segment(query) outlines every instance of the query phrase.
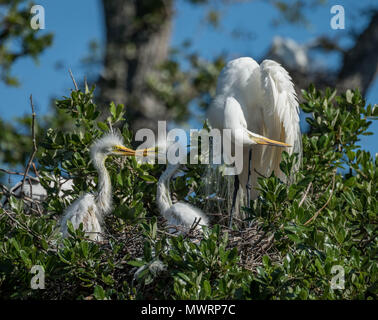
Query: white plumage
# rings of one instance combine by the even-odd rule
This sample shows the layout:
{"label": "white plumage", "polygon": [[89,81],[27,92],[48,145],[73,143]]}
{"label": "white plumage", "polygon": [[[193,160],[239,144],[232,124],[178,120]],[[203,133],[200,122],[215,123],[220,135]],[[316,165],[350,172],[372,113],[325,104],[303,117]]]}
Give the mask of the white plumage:
{"label": "white plumage", "polygon": [[[41,184],[38,178],[33,178],[30,183],[27,178],[21,191],[22,184],[22,180],[13,186],[10,190],[10,194],[20,198],[23,194],[31,199],[36,200],[41,202],[47,199],[47,192],[45,188]],[[63,178],[59,180],[60,187],[59,194],[58,192],[59,197],[63,197],[66,191],[72,190],[73,186],[73,179],[63,179]],[[50,181],[50,187],[54,187],[54,182]]]}
{"label": "white plumage", "polygon": [[157,194],[156,199],[159,210],[162,216],[164,216],[168,223],[170,225],[183,227],[189,230],[193,223],[200,220],[200,221],[196,228],[197,230],[201,230],[200,227],[201,225],[208,226],[208,219],[205,213],[204,213],[199,209],[193,206],[188,203],[180,202],[173,204],[170,196],[170,192],[169,185],[171,177],[179,170],[181,164],[168,164],[166,169],[160,177],[157,186]]}
{"label": "white plumage", "polygon": [[[257,192],[255,188],[257,184],[257,175],[255,171],[265,176],[269,176],[273,170],[280,179],[285,180],[285,177],[279,168],[282,150],[286,150],[290,154],[294,152],[301,153],[301,138],[299,122],[299,112],[297,99],[293,84],[287,71],[277,62],[270,60],[264,60],[260,65],[249,56],[229,61],[219,76],[216,91],[216,95],[212,102],[208,112],[208,117],[212,127],[220,129],[242,129],[242,135],[235,134],[231,137],[243,145],[243,169],[239,176],[240,186],[245,189],[248,177],[248,167],[249,151],[252,147],[251,181],[252,187],[252,199],[257,197]],[[275,148],[271,146],[280,146],[283,148]]]}
{"label": "white plumage", "polygon": [[76,200],[66,209],[61,219],[60,227],[63,237],[68,237],[67,223],[69,219],[76,230],[82,222],[83,224],[83,229],[91,240],[101,241],[102,225],[104,216],[110,212],[112,203],[111,183],[109,175],[105,165],[106,158],[110,155],[135,155],[135,151],[124,147],[122,137],[111,132],[95,142],[91,147],[91,159],[95,168],[97,169],[99,175],[98,180],[97,192],[93,193],[87,193]]}
{"label": "white plumage", "polygon": [[83,226],[83,229],[91,240],[101,241],[102,239],[101,233],[103,232],[101,225],[103,217],[106,213],[99,210],[95,204],[96,200],[95,195],[91,194],[85,194],[73,202],[66,210],[61,220],[61,231],[64,238],[69,235],[68,231],[67,222],[70,220],[75,230],[79,227],[82,222]]}

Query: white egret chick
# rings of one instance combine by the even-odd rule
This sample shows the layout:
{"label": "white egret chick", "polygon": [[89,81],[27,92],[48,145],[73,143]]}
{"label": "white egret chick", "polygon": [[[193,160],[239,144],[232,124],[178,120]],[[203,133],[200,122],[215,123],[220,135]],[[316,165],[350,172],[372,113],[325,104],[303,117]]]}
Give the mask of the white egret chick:
{"label": "white egret chick", "polygon": [[160,177],[157,186],[157,192],[156,199],[159,210],[161,214],[167,221],[169,225],[185,227],[184,228],[189,230],[193,224],[199,221],[196,227],[196,230],[201,230],[201,226],[209,226],[208,218],[204,212],[188,203],[179,201],[179,202],[173,204],[171,199],[169,186],[171,177],[180,169],[180,163],[177,164],[167,164],[167,167]]}
{"label": "white egret chick", "polygon": [[91,240],[101,241],[102,226],[103,218],[111,211],[112,205],[112,189],[110,177],[105,166],[105,161],[108,156],[112,155],[135,156],[135,151],[124,146],[122,137],[114,133],[109,133],[104,136],[93,143],[90,149],[91,157],[94,166],[97,170],[99,176],[98,181],[97,192],[93,193],[86,193],[76,200],[65,210],[61,220],[60,227],[63,237],[68,237],[67,221],[70,220],[76,230],[82,222],[83,228]]}
{"label": "white egret chick", "polygon": [[[166,219],[169,225],[182,227],[188,230],[194,225],[192,224],[199,222],[196,226],[196,230],[201,230],[201,226],[208,226],[209,224],[207,215],[199,209],[185,202],[180,201],[175,203],[172,202],[170,191],[170,181],[174,174],[178,172],[183,161],[176,159],[178,163],[174,164],[170,163],[169,157],[165,158],[168,153],[169,148],[172,148],[174,144],[179,143],[172,141],[159,141],[156,148],[145,149],[147,152],[147,157],[156,152],[159,160],[160,157],[167,160],[167,167],[160,177],[157,186],[156,202],[161,215]],[[187,156],[186,152],[179,156],[183,158]],[[154,153],[151,153],[152,149]]]}

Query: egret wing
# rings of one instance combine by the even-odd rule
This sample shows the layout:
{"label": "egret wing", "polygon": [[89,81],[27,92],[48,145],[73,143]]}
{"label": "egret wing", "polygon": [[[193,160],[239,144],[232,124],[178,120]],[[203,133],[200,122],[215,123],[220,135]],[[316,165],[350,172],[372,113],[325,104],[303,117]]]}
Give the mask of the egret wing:
{"label": "egret wing", "polygon": [[299,107],[294,85],[288,72],[277,62],[270,60],[264,60],[260,66],[262,94],[260,98],[263,105],[263,120],[264,124],[263,135],[267,136],[272,139],[281,141],[293,146],[284,149],[280,148],[266,148],[263,157],[263,163],[269,164],[269,172],[265,174],[269,174],[274,169],[278,175],[282,151],[285,150],[290,154],[294,152],[301,155],[302,151],[301,137],[299,121]]}

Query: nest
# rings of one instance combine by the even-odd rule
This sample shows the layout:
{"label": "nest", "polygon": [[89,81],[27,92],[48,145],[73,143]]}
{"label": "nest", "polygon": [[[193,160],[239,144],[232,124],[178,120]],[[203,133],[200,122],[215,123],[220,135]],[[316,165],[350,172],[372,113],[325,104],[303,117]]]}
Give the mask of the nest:
{"label": "nest", "polygon": [[228,228],[224,228],[224,231],[229,233],[228,249],[232,249],[236,247],[240,256],[239,263],[240,266],[251,271],[255,271],[257,266],[262,266],[262,256],[267,255],[273,261],[279,261],[280,257],[278,251],[273,247],[274,237],[274,233],[270,233],[261,230],[259,226],[256,224],[242,230],[234,230],[230,231]]}
{"label": "nest", "polygon": [[[239,256],[239,265],[243,268],[255,272],[257,267],[262,265],[262,259],[264,255],[268,256],[271,261],[280,261],[280,256],[278,251],[274,246],[274,233],[262,230],[262,226],[257,222],[253,222],[250,226],[242,228],[238,230],[231,230],[225,226],[221,226],[221,234],[228,233],[228,243],[227,248],[228,250],[237,249]],[[196,228],[198,221],[194,223],[191,228],[186,228],[179,226],[172,226],[167,224],[165,219],[159,216],[158,223],[159,233],[171,237],[177,237],[180,233],[185,238],[194,243],[200,243],[204,236],[203,233]],[[245,227],[245,221],[244,223],[239,223],[239,225],[243,224]],[[172,233],[172,230],[176,230],[177,231]],[[228,220],[224,217],[225,220]]]}

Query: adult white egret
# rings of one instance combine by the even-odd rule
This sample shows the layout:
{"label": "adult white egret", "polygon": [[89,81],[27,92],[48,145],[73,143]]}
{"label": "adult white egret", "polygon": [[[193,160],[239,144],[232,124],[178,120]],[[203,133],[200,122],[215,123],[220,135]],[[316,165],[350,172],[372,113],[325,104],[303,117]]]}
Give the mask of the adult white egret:
{"label": "adult white egret", "polygon": [[[269,176],[273,170],[280,179],[285,180],[285,176],[280,170],[281,153],[284,149],[290,154],[294,152],[301,153],[301,138],[299,122],[299,108],[294,86],[288,73],[280,64],[271,60],[264,60],[260,65],[250,57],[243,57],[228,62],[218,77],[216,93],[208,112],[208,118],[212,127],[220,129],[232,129],[231,140],[243,145],[243,168],[241,173],[235,177],[235,188],[229,224],[232,227],[232,217],[235,206],[236,196],[239,185],[247,192],[247,206],[249,202],[252,188],[252,198],[257,198],[257,176],[252,174],[252,183],[250,183],[251,172],[257,172],[265,176]],[[268,146],[278,146],[284,148],[268,148]],[[234,129],[242,129],[242,134],[238,134],[239,130]]]}
{"label": "adult white egret", "polygon": [[91,157],[94,166],[97,170],[99,176],[98,181],[97,192],[93,193],[86,193],[76,200],[65,210],[61,220],[60,227],[63,237],[68,237],[68,230],[67,223],[69,219],[76,230],[82,222],[83,224],[83,229],[88,235],[90,240],[102,241],[101,235],[102,231],[101,225],[103,221],[104,216],[110,212],[112,203],[112,188],[109,174],[105,166],[105,160],[110,155],[122,155],[135,156],[135,151],[125,147],[121,136],[114,133],[109,133],[104,136],[93,143],[90,149]]}

